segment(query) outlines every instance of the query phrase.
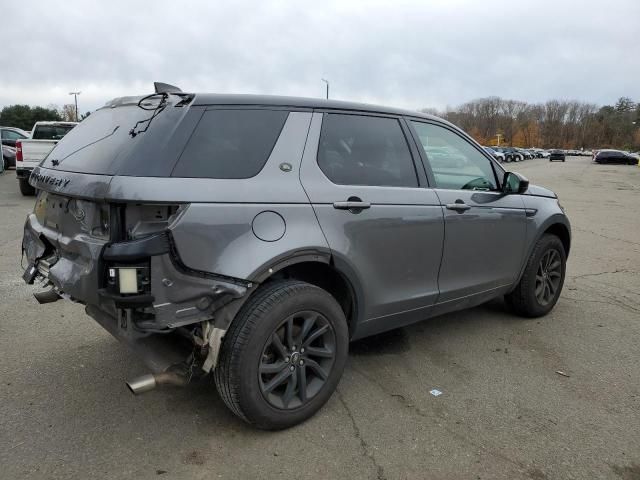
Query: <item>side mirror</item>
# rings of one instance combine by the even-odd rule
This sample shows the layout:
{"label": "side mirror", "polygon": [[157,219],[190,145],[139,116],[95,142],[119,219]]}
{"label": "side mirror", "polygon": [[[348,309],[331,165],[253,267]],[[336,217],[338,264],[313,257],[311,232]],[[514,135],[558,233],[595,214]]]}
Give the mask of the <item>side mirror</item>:
{"label": "side mirror", "polygon": [[503,178],[502,187],[502,192],[505,194],[522,194],[527,191],[529,186],[529,182],[527,178],[518,173],[514,172],[506,172]]}

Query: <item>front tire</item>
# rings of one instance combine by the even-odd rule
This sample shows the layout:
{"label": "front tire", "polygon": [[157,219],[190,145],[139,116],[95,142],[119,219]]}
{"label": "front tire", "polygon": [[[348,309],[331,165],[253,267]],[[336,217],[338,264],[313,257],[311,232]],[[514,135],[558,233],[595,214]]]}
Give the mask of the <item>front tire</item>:
{"label": "front tire", "polygon": [[533,318],[543,316],[551,311],[559,298],[564,283],[566,268],[566,254],[563,244],[557,236],[549,234],[545,234],[538,240],[528,261],[521,279],[515,289],[505,297],[508,304],[518,315]]}
{"label": "front tire", "polygon": [[224,338],[218,365],[213,374],[218,391],[228,408],[245,421],[261,429],[277,430],[291,427],[304,421],[316,413],[327,401],[337,386],[343,371],[348,354],[348,329],[344,312],[333,296],[321,288],[301,281],[288,280],[274,282],[261,287],[241,309]]}
{"label": "front tire", "polygon": [[28,181],[28,179],[21,179],[23,178],[19,179],[19,187],[20,191],[23,196],[34,196],[36,192],[35,188],[30,185]]}

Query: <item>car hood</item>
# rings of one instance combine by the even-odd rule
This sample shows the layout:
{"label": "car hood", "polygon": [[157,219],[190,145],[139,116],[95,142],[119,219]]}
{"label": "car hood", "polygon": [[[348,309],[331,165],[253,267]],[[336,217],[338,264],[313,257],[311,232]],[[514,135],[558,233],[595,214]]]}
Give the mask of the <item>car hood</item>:
{"label": "car hood", "polygon": [[552,191],[544,187],[539,186],[530,184],[525,194],[527,195],[552,198],[557,198],[557,195]]}

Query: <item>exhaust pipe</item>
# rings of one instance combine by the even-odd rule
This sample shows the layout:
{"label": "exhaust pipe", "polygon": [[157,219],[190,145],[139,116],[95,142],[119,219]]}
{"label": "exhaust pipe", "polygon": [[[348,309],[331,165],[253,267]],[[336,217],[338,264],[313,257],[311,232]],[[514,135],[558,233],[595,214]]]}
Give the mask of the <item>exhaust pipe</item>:
{"label": "exhaust pipe", "polygon": [[156,374],[146,374],[129,381],[126,384],[130,391],[135,395],[144,393],[154,389],[160,385],[171,385],[183,387],[187,385],[190,379],[184,374],[177,372],[174,370],[169,370],[164,372]]}
{"label": "exhaust pipe", "polygon": [[52,288],[49,290],[41,292],[37,292],[33,294],[35,298],[40,304],[44,304],[51,303],[55,302],[61,298],[54,288]]}

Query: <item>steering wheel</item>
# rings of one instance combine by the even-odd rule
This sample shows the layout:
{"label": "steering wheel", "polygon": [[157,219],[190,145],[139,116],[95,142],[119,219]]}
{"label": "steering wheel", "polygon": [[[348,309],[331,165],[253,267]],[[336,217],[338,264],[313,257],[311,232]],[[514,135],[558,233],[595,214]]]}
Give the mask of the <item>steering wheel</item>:
{"label": "steering wheel", "polygon": [[491,184],[483,177],[478,177],[464,184],[461,189],[466,190],[464,189],[472,190],[479,189],[488,190],[491,188]]}

